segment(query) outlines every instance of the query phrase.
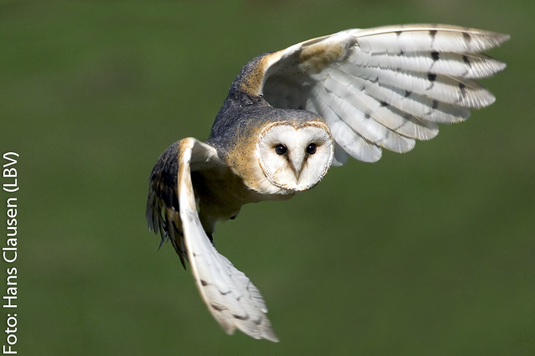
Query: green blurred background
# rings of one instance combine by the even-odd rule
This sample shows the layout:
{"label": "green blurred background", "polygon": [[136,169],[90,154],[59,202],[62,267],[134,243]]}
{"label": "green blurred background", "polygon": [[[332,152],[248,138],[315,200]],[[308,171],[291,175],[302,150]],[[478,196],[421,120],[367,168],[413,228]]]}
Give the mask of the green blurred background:
{"label": "green blurred background", "polygon": [[[0,1],[0,151],[18,151],[19,197],[18,350],[21,355],[396,355],[535,355],[535,181],[534,0],[292,1],[236,1]],[[509,63],[506,71],[484,82],[498,98],[494,106],[474,113],[465,124],[443,127],[437,139],[417,144],[409,155],[386,153],[376,165],[354,161],[332,170],[318,187],[285,203],[268,202],[245,207],[237,220],[220,225],[215,236],[218,249],[253,280],[267,301],[271,321],[281,343],[253,340],[239,332],[228,337],[208,313],[194,285],[189,271],[185,272],[169,243],[158,252],[159,238],[147,231],[144,215],[149,173],[158,156],[170,143],[187,136],[205,139],[229,86],[243,64],[260,53],[281,49],[303,40],[349,28],[420,22],[436,22],[481,28],[511,34],[513,39],[489,54]]]}

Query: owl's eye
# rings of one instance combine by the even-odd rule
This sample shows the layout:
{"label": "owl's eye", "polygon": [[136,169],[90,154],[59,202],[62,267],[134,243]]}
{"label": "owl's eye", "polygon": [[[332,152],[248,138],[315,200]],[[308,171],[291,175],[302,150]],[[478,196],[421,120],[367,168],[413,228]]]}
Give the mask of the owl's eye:
{"label": "owl's eye", "polygon": [[287,151],[287,147],[281,144],[279,144],[275,147],[275,151],[278,155],[282,155],[286,153]]}
{"label": "owl's eye", "polygon": [[306,153],[311,155],[315,153],[317,148],[316,144],[312,143],[311,143],[307,146],[306,150]]}

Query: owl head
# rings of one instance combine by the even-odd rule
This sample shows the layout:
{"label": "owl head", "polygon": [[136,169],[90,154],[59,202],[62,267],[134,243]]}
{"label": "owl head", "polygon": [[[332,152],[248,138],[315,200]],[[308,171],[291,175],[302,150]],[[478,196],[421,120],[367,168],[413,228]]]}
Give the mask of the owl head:
{"label": "owl head", "polygon": [[326,123],[320,118],[314,115],[312,119],[303,120],[279,121],[266,125],[259,136],[257,148],[260,164],[263,173],[270,183],[282,189],[299,192],[310,189],[319,183],[330,167],[333,159],[334,146],[330,130]]}

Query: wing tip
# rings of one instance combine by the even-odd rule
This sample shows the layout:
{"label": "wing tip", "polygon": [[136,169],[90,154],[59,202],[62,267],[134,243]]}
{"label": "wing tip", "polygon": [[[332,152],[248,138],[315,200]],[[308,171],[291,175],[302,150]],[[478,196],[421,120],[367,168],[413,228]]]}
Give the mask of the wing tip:
{"label": "wing tip", "polygon": [[240,330],[244,334],[255,339],[259,340],[264,339],[273,342],[280,342],[279,338],[275,334],[266,316],[264,315],[265,319],[263,320],[266,322],[263,326],[255,324],[256,327],[251,327],[251,324],[240,325],[240,323],[233,323],[226,319],[218,317],[216,319],[224,331],[228,335],[234,335],[236,330]]}
{"label": "wing tip", "polygon": [[277,337],[273,331],[273,330],[270,329],[269,331],[265,332],[262,334],[262,338],[267,340],[273,342],[277,343],[280,342],[279,338]]}

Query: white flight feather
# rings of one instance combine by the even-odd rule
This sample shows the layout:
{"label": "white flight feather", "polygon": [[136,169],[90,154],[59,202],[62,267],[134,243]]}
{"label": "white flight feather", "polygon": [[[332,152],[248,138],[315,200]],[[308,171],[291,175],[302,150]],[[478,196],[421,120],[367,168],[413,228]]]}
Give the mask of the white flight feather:
{"label": "white flight feather", "polygon": [[335,142],[351,156],[364,162],[377,162],[381,157],[381,148],[374,144],[365,140],[360,134],[354,131],[342,120],[338,116],[315,89],[311,94],[314,99],[311,102],[315,109],[326,121],[330,129]]}
{"label": "white flight feather", "polygon": [[[487,106],[493,103],[495,100],[494,96],[479,84],[473,80],[467,79],[462,80],[443,76],[435,76],[434,80],[430,80],[428,74],[422,73],[415,73],[370,67],[362,67],[350,65],[343,66],[345,72],[355,77],[365,79],[372,82],[377,82],[381,85],[394,87],[419,94],[424,95],[429,98],[441,101],[445,103],[466,107],[478,108]],[[462,90],[460,86],[461,82],[464,86]]]}
{"label": "white flight feather", "polygon": [[348,59],[348,62],[361,66],[421,73],[433,73],[462,78],[483,78],[491,76],[505,68],[505,64],[488,56],[480,54],[434,53],[430,51],[426,52],[407,53],[394,55],[385,53],[375,54],[364,53],[357,46]]}
{"label": "white flight feather", "polygon": [[[400,96],[388,89],[382,88],[376,83],[367,83],[358,77],[354,77],[342,71],[338,68],[330,71],[330,81],[338,81],[340,84],[338,91],[332,85],[328,88],[370,117],[391,130],[408,137],[424,140],[433,138],[439,132],[436,124],[423,120],[419,120],[413,115],[415,111],[407,110],[404,112],[392,107],[395,99],[400,100]],[[368,87],[374,87],[387,93],[379,98],[377,98],[370,94]],[[381,105],[383,101],[391,105],[389,106]],[[406,99],[401,96],[401,100]]]}
{"label": "white flight feather", "polygon": [[188,257],[197,286],[210,312],[228,334],[232,334],[236,328],[254,338],[259,339],[263,338],[272,341],[278,341],[266,316],[267,308],[259,291],[243,273],[235,268],[229,260],[217,252],[211,243],[202,226],[196,207],[190,173],[190,165],[195,146],[197,146],[195,152],[202,151],[202,146],[210,147],[192,138],[188,138],[187,144],[181,144],[181,148],[185,148],[180,155],[178,182],[180,215]]}
{"label": "white flight feather", "polygon": [[[365,113],[362,110],[362,104],[360,108],[351,105],[351,100],[346,97],[352,93],[344,90],[340,83],[333,79],[333,77],[328,77],[323,83],[330,92],[331,103],[330,107],[337,113],[339,117],[343,117],[347,125],[360,134],[369,141],[373,142],[380,146],[396,152],[406,152],[412,149],[414,145],[414,140],[402,136],[386,127],[375,120],[371,119],[371,116],[367,118]],[[315,90],[323,91],[322,86],[317,86]]]}
{"label": "white flight feather", "polygon": [[[387,26],[368,29],[358,29],[342,31],[349,35],[357,37],[359,46],[366,52],[375,53],[382,53],[386,52],[391,53],[408,52],[425,52],[432,51],[458,53],[474,53],[484,51],[497,46],[508,39],[509,36],[481,30],[445,25],[417,24],[413,25]],[[430,31],[437,31],[434,36],[430,36]]]}

